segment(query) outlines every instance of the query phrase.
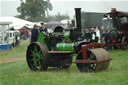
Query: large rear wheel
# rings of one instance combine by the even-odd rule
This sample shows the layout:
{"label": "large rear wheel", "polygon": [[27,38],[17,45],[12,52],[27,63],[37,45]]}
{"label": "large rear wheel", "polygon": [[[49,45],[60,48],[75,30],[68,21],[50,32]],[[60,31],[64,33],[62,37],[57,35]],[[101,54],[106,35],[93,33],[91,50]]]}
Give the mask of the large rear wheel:
{"label": "large rear wheel", "polygon": [[33,42],[35,43],[32,43],[28,46],[26,56],[27,63],[30,69],[34,71],[42,71],[47,70],[48,66],[48,49],[46,45],[38,42]]}

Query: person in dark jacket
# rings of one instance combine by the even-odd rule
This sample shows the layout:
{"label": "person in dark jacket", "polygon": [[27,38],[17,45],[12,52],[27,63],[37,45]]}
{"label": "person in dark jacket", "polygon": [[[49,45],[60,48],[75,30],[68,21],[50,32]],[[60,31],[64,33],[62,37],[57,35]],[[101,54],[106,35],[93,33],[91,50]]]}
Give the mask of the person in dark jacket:
{"label": "person in dark jacket", "polygon": [[73,41],[77,40],[77,30],[74,28],[76,27],[72,27],[70,31],[70,33],[69,37],[71,41]]}
{"label": "person in dark jacket", "polygon": [[46,27],[44,23],[41,23],[41,27],[39,29],[40,32],[46,32],[47,33],[48,32]]}
{"label": "person in dark jacket", "polygon": [[35,24],[31,32],[32,36],[31,34],[31,43],[34,42],[36,42],[38,38],[38,26]]}

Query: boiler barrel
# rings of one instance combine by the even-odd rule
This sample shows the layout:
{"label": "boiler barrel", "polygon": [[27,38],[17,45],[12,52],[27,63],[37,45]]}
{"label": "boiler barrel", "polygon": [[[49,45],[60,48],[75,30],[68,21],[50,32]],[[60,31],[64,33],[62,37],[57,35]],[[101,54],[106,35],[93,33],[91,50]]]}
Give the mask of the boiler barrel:
{"label": "boiler barrel", "polygon": [[60,42],[62,43],[58,43],[56,46],[56,50],[59,51],[74,51],[74,43],[68,43]]}

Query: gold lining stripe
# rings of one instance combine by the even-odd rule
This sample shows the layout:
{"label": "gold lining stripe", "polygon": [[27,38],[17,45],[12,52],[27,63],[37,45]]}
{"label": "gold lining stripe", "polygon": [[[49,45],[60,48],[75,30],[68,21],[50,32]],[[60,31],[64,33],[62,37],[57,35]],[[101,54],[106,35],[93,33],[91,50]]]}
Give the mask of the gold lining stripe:
{"label": "gold lining stripe", "polygon": [[72,43],[72,50],[74,50],[74,46],[73,48],[74,43]]}
{"label": "gold lining stripe", "polygon": [[57,49],[59,46],[59,44],[57,44]]}
{"label": "gold lining stripe", "polygon": [[65,47],[65,42],[63,45],[63,51]]}
{"label": "gold lining stripe", "polygon": [[75,53],[75,51],[48,51],[48,53]]}

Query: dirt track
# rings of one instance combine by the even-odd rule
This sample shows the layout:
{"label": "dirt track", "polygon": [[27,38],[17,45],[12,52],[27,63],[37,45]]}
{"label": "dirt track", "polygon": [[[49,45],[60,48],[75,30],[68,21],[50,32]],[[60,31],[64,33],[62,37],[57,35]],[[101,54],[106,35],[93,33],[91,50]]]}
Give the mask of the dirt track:
{"label": "dirt track", "polygon": [[0,62],[8,62],[21,61],[25,61],[25,58],[0,58]]}

